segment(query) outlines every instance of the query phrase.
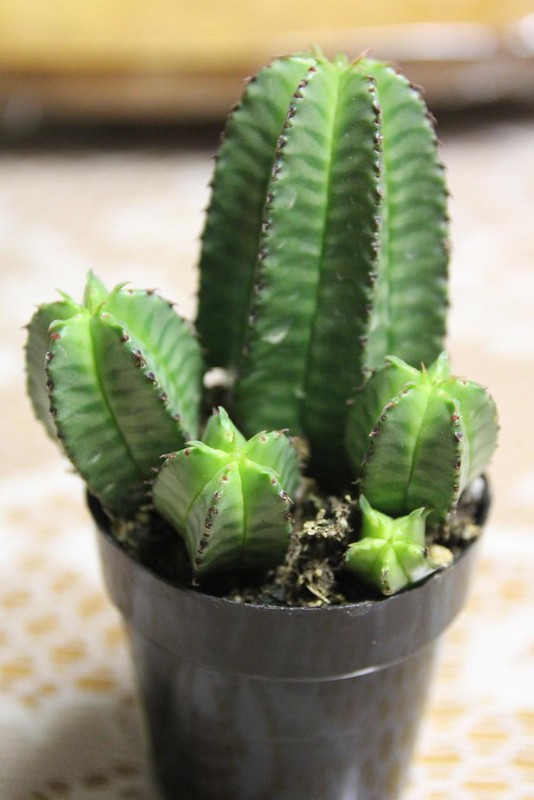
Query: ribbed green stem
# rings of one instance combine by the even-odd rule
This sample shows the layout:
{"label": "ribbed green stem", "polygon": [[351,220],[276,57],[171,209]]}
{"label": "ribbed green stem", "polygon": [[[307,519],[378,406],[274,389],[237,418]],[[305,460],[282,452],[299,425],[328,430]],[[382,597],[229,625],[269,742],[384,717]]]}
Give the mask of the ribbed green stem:
{"label": "ribbed green stem", "polygon": [[80,307],[72,300],[66,298],[57,302],[41,305],[34,314],[28,326],[28,333],[25,358],[27,383],[27,389],[35,415],[43,424],[48,434],[52,439],[57,441],[57,433],[53,418],[50,413],[50,399],[47,385],[48,381],[45,366],[51,344],[49,328],[56,321],[65,320],[79,313]]}
{"label": "ribbed green stem", "polygon": [[203,441],[190,442],[187,447],[167,458],[154,484],[154,502],[158,511],[181,535],[186,545],[195,574],[200,575],[225,569],[264,569],[278,564],[288,546],[291,521],[289,514],[290,495],[297,489],[300,478],[297,456],[287,437],[277,432],[261,433],[246,442],[230,421],[223,408],[209,420]]}
{"label": "ribbed green stem", "polygon": [[429,369],[420,372],[398,359],[391,359],[368,380],[356,399],[349,416],[347,446],[355,471],[360,477],[360,489],[376,509],[392,516],[404,515],[422,506],[432,510],[434,519],[443,520],[455,505],[463,489],[486,469],[496,445],[498,429],[495,403],[484,388],[474,383],[451,377],[446,356],[442,355]]}
{"label": "ribbed green stem", "polygon": [[212,185],[212,194],[203,235],[200,268],[201,275],[197,326],[209,365],[234,368],[240,357],[251,301],[265,201],[278,139],[295,89],[314,61],[312,57],[295,56],[274,61],[251,80],[241,101],[229,118],[217,159]]}
{"label": "ribbed green stem", "polygon": [[59,439],[74,465],[87,482],[89,489],[110,511],[119,516],[132,516],[147,497],[147,481],[153,478],[153,470],[159,466],[162,454],[182,447],[186,439],[198,435],[202,365],[199,345],[186,323],[176,315],[171,305],[156,294],[117,287],[110,295],[95,275],[89,274],[84,297],[85,307],[65,296],[62,301],[40,307],[30,323],[27,350],[28,387],[36,413],[52,436]]}
{"label": "ribbed green stem", "polygon": [[132,515],[147,496],[146,482],[152,477],[152,469],[158,465],[163,450],[181,447],[185,439],[178,423],[166,413],[159,386],[146,370],[137,352],[130,349],[122,326],[109,317],[91,314],[82,310],[78,315],[55,326],[48,365],[49,389],[55,425],[66,452],[92,492],[116,515],[127,516]]}
{"label": "ribbed green stem", "polygon": [[366,367],[380,367],[386,355],[396,355],[415,367],[432,363],[443,349],[446,321],[447,302],[448,228],[446,204],[447,194],[443,168],[438,159],[435,132],[425,104],[417,90],[401,75],[390,67],[372,60],[363,60],[359,68],[374,79],[381,113],[381,129],[383,157],[381,182],[382,200],[380,210],[380,244],[377,283],[365,360]]}
{"label": "ribbed green stem", "polygon": [[295,93],[281,137],[269,190],[259,254],[256,294],[236,391],[236,409],[247,433],[262,427],[288,427],[292,433],[305,433],[324,462],[341,458],[347,401],[361,380],[362,346],[376,255],[373,246],[376,232],[378,152],[378,132],[372,85],[353,65],[321,62],[313,66]]}
{"label": "ribbed green stem", "polygon": [[445,327],[447,260],[446,190],[433,129],[421,97],[396,70],[368,58],[349,63],[341,57],[332,62],[317,54],[277,60],[250,85],[229,124],[218,159],[203,243],[198,323],[212,363],[238,369],[233,398],[241,427],[249,435],[262,428],[285,428],[310,440],[313,473],[321,478],[343,468],[347,405],[362,382],[364,369],[382,366],[386,355],[396,355],[415,366],[433,361],[442,349]]}

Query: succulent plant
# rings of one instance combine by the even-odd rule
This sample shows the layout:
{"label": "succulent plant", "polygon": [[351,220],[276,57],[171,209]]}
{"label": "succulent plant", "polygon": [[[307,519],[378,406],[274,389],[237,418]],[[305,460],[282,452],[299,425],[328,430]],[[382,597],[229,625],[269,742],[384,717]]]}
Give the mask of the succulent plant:
{"label": "succulent plant", "polygon": [[60,440],[67,454],[93,494],[114,514],[125,517],[133,514],[146,501],[147,485],[165,449],[178,449],[198,434],[202,364],[199,344],[187,325],[175,312],[170,304],[152,291],[135,291],[119,284],[110,294],[91,273],[87,282],[83,305],[64,294],[59,302],[39,306],[30,323],[27,347],[28,390],[36,413],[52,436]]}
{"label": "succulent plant", "polygon": [[[392,518],[373,509],[363,494],[359,501],[362,514],[362,524],[361,539],[349,545],[345,560],[346,568],[377,588],[385,595],[393,594],[410,584],[419,581],[444,565],[443,561],[433,560],[426,545],[425,530],[425,521],[429,511],[419,507],[405,516]],[[441,548],[452,557],[450,551]]]}
{"label": "succulent plant", "polygon": [[356,472],[360,477],[360,489],[374,508],[392,516],[401,516],[421,506],[431,510],[434,518],[443,521],[456,504],[465,487],[484,470],[496,446],[497,434],[497,411],[493,400],[486,389],[473,382],[451,377],[447,355],[443,354],[427,369],[417,370],[396,357],[387,357],[385,365],[373,374],[359,392],[350,411],[347,432],[347,447]]}
{"label": "succulent plant", "polygon": [[[310,458],[305,470],[323,492],[360,494],[363,528],[347,551],[346,567],[386,593],[403,588],[446,562],[428,557],[424,523],[445,527],[463,489],[486,469],[497,440],[496,409],[491,397],[479,385],[451,377],[443,351],[447,302],[447,193],[431,118],[420,95],[396,69],[369,58],[332,60],[314,52],[277,59],[250,81],[242,99],[229,118],[216,163],[200,259],[200,285],[196,335],[163,298],[120,285],[110,292],[90,274],[82,305],[63,294],[59,301],[39,307],[30,324],[27,351],[28,386],[36,414],[62,445],[93,493],[114,517],[131,518],[148,501],[184,540],[196,578],[220,570],[265,569],[280,562],[288,545],[291,503],[299,497],[300,468],[287,433],[304,441]],[[224,406],[206,420],[209,401],[201,386],[205,367],[225,369]]]}
{"label": "succulent plant", "polygon": [[296,453],[286,435],[277,431],[258,433],[247,442],[231,422],[222,407],[209,420],[201,441],[189,442],[187,447],[167,458],[154,486],[154,502],[158,510],[177,530],[182,531],[195,573],[199,575],[228,568],[245,570],[274,566],[282,560],[288,544],[288,536],[291,530],[290,497],[297,490],[301,475]]}

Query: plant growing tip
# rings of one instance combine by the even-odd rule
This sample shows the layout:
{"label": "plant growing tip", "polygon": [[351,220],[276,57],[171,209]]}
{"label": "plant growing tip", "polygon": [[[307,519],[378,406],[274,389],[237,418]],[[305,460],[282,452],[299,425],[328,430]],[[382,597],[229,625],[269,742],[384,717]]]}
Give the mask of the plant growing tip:
{"label": "plant growing tip", "polygon": [[367,583],[372,585],[385,595],[391,595],[423,579],[448,563],[452,563],[452,553],[448,552],[450,557],[447,559],[442,556],[439,562],[432,559],[425,542],[425,521],[429,513],[429,509],[419,508],[414,510],[408,515],[394,519],[373,509],[365,497],[360,495],[360,507],[362,514],[362,524],[361,539],[348,547],[345,562],[345,568]]}
{"label": "plant growing tip", "polygon": [[185,448],[167,458],[155,482],[153,493],[155,507],[183,537],[193,565],[194,573],[199,576],[215,571],[265,569],[280,563],[288,545],[288,536],[292,526],[289,513],[291,502],[300,480],[300,473],[296,452],[285,435],[278,432],[260,432],[247,442],[230,420],[224,409],[220,408],[209,419],[202,441],[189,442]]}

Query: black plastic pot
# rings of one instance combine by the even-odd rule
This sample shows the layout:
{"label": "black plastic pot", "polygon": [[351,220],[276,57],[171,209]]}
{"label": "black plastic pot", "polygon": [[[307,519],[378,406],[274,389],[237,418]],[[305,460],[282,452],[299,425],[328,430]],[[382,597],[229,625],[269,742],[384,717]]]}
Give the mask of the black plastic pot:
{"label": "black plastic pot", "polygon": [[166,800],[392,800],[398,798],[404,782],[430,678],[436,641],[463,606],[478,546],[472,544],[454,565],[417,587],[387,599],[337,607],[295,609],[240,604],[171,585],[131,559],[100,526],[99,539],[105,582],[112,598],[124,616],[131,643],[147,723],[156,779]]}

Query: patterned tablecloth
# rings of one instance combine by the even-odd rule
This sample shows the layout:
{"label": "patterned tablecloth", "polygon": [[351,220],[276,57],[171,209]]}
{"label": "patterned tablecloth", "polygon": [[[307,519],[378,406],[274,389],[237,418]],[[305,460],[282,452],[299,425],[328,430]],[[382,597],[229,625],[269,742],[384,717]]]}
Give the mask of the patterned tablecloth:
{"label": "patterned tablecloth", "polygon": [[[158,286],[188,314],[193,313],[197,240],[207,195],[212,141],[167,148],[13,150],[0,154],[1,359],[0,412],[2,431],[0,574],[0,793],[1,800],[149,800],[154,797],[147,775],[142,734],[131,669],[118,616],[103,594],[90,521],[84,509],[82,488],[32,418],[23,390],[21,325],[29,319],[34,303],[53,297],[54,286],[79,296],[87,268],[93,268],[110,284],[127,278],[138,286]],[[534,530],[530,514],[534,511],[533,414],[534,290],[532,212],[534,205],[534,128],[528,120],[501,121],[444,129],[444,155],[450,171],[454,244],[450,349],[456,371],[491,386],[501,409],[502,441],[492,469],[496,500],[475,585],[468,608],[447,635],[405,800],[534,800]]]}

